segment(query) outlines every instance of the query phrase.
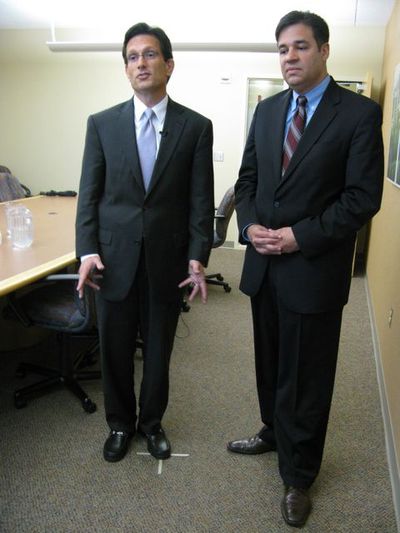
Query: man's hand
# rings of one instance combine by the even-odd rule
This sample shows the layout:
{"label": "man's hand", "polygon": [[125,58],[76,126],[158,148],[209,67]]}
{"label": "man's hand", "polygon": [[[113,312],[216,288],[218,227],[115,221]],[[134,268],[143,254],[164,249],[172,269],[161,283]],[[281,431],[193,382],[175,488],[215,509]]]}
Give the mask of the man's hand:
{"label": "man's hand", "polygon": [[281,238],[281,243],[282,253],[292,253],[298,251],[299,247],[295,238],[293,231],[291,227],[284,227],[276,230],[279,234]]}
{"label": "man's hand", "polygon": [[187,278],[179,284],[179,288],[186,287],[184,286],[190,285],[192,289],[188,298],[189,302],[193,301],[196,295],[200,292],[202,302],[205,303],[207,302],[207,286],[205,278],[204,269],[203,265],[199,261],[193,260],[189,260],[189,277]]}
{"label": "man's hand", "polygon": [[252,245],[253,245],[257,252],[263,255],[280,255],[283,253],[292,253],[299,250],[299,248],[294,236],[292,229],[290,227],[286,227],[275,230],[269,229],[257,224],[252,224],[247,229],[247,235]]}
{"label": "man's hand", "polygon": [[96,283],[95,279],[102,276],[94,276],[95,270],[100,271],[104,270],[104,266],[100,259],[99,255],[87,257],[81,264],[79,270],[79,279],[77,289],[80,298],[83,298],[84,286],[87,285],[96,290],[100,289],[99,285]]}

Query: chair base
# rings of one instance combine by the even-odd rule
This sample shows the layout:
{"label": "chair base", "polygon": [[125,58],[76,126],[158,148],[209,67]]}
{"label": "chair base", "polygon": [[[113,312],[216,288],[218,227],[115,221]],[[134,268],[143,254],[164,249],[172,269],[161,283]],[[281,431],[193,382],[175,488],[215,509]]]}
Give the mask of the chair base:
{"label": "chair base", "polygon": [[207,284],[222,286],[227,293],[231,292],[231,288],[229,284],[225,282],[223,276],[219,273],[215,273],[217,274],[210,274],[205,276],[206,282]]}
{"label": "chair base", "polygon": [[79,384],[77,380],[88,380],[101,378],[101,372],[97,370],[90,371],[81,369],[96,362],[95,355],[99,347],[97,338],[88,348],[78,354],[75,358],[71,367],[65,364],[65,361],[61,360],[61,364],[62,370],[29,363],[21,363],[17,370],[17,375],[22,378],[28,373],[34,373],[45,377],[46,378],[27,386],[19,389],[14,392],[14,403],[16,408],[22,408],[26,406],[28,398],[34,396],[43,391],[45,392],[57,385],[62,385],[66,387],[79,399],[84,410],[88,413],[92,413],[96,411],[97,407],[95,403],[91,400]]}

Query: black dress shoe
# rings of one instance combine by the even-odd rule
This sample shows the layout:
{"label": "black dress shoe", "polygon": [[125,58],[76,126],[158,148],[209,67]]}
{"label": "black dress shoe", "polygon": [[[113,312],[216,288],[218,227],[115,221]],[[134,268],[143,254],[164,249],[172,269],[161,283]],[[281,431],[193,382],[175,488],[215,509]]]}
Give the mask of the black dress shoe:
{"label": "black dress shoe", "polygon": [[228,442],[227,446],[228,450],[236,453],[247,454],[260,454],[276,450],[276,446],[275,445],[265,441],[260,438],[259,433],[254,436],[246,439],[232,441]]}
{"label": "black dress shoe", "polygon": [[306,522],[311,510],[311,503],[307,489],[293,487],[291,486],[286,486],[284,496],[281,503],[282,516],[287,524],[294,527],[302,527]]}
{"label": "black dress shoe", "polygon": [[154,457],[158,459],[166,459],[170,457],[171,453],[171,447],[170,443],[164,431],[161,427],[157,432],[149,434],[144,434],[147,439],[147,448],[150,454]]}
{"label": "black dress shoe", "polygon": [[122,459],[125,455],[128,449],[129,444],[132,434],[122,431],[118,431],[112,430],[109,435],[109,436],[105,442],[103,450],[103,455],[105,460],[111,462],[116,462]]}

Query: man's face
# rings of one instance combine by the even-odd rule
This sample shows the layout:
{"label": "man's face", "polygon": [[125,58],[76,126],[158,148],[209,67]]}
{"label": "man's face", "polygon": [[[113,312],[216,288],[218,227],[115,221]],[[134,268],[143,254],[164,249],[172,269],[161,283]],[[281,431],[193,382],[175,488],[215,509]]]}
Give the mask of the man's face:
{"label": "man's face", "polygon": [[280,34],[278,40],[278,47],[282,74],[289,87],[302,94],[310,90],[320,83],[327,74],[326,64],[329,54],[329,44],[325,43],[319,49],[313,34],[311,27],[298,23],[284,29]]}
{"label": "man's face", "polygon": [[158,39],[151,35],[142,34],[134,37],[128,41],[126,50],[127,62],[125,69],[127,76],[131,83],[136,95],[146,100],[150,99],[156,101],[160,99],[166,94],[166,85],[169,77],[172,73],[174,66],[173,58],[165,61],[163,57]]}

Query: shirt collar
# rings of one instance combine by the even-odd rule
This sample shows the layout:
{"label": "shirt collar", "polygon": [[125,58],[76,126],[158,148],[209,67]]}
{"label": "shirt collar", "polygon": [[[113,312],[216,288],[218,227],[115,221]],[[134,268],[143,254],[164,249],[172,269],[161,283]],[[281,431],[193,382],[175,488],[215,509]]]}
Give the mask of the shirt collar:
{"label": "shirt collar", "polygon": [[[328,74],[318,85],[309,91],[303,94],[307,99],[307,105],[312,108],[317,106],[331,80],[330,76]],[[300,94],[293,90],[292,93],[292,98],[291,107],[296,107],[296,102],[297,98]]]}
{"label": "shirt collar", "polygon": [[[168,101],[168,95],[166,95],[161,101],[151,108],[155,114],[159,122],[163,125],[165,118],[167,109]],[[135,122],[139,122],[144,112],[147,108],[143,102],[138,98],[134,96],[134,102]]]}

